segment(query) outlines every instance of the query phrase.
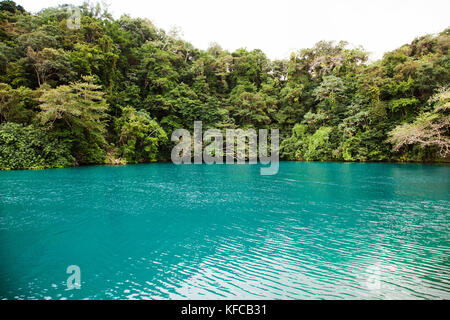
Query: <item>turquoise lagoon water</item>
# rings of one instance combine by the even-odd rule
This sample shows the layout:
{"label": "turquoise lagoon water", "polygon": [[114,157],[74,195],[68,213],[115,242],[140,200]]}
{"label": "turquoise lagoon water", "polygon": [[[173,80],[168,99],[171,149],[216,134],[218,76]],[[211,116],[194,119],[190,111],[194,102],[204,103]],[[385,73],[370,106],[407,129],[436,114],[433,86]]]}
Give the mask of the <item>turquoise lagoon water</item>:
{"label": "turquoise lagoon water", "polygon": [[[450,186],[449,179],[450,167],[443,165],[362,164],[328,163],[282,163],[277,176],[260,176],[259,166],[241,165],[203,165],[177,166],[170,164],[157,164],[120,167],[92,167],[39,171],[0,172],[0,299],[450,299]],[[81,290],[68,290],[66,268],[71,265],[79,266],[81,273]]]}

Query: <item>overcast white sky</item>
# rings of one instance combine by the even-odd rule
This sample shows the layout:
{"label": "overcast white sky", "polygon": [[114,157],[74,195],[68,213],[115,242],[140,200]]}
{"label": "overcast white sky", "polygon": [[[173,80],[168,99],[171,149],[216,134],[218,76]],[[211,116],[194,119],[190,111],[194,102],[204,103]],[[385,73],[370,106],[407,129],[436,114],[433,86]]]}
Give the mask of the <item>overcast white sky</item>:
{"label": "overcast white sky", "polygon": [[[123,14],[128,14],[132,16],[149,18],[155,25],[168,31],[173,25],[183,29],[183,38],[199,48],[206,49],[210,43],[217,42],[225,49],[232,51],[238,48],[261,49],[272,59],[286,58],[292,50],[311,47],[320,40],[345,40],[356,46],[361,45],[372,54],[372,59],[381,58],[383,54],[413,40],[417,36],[439,32],[450,26],[449,20],[450,4],[449,0],[333,0],[208,0],[107,0],[110,10],[116,18]],[[15,0],[28,11],[36,12],[43,8],[65,3],[80,4],[84,0]]]}

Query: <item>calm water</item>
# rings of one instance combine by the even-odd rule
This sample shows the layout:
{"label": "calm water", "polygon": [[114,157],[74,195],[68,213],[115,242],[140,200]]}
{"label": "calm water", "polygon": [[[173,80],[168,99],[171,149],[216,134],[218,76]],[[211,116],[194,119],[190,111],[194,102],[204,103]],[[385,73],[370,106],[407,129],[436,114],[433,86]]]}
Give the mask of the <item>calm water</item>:
{"label": "calm water", "polygon": [[[94,167],[40,171],[0,172],[0,299],[362,299],[450,299],[450,197],[449,166],[382,164],[282,163],[278,176],[259,176],[259,166],[177,166],[170,164],[159,164],[119,167]],[[81,268],[82,290],[68,290],[66,268],[74,264]]]}

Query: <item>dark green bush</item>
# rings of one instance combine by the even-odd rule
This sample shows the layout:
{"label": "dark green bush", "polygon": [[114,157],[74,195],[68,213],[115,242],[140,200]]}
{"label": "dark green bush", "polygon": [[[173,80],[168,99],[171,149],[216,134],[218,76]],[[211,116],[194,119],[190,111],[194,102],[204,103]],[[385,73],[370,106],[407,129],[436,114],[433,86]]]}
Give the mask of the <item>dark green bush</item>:
{"label": "dark green bush", "polygon": [[62,144],[56,139],[48,135],[46,131],[32,126],[25,126],[15,123],[5,123],[0,126],[0,168],[5,170],[32,169],[58,168],[70,166],[75,164],[75,160],[71,155],[67,147]]}

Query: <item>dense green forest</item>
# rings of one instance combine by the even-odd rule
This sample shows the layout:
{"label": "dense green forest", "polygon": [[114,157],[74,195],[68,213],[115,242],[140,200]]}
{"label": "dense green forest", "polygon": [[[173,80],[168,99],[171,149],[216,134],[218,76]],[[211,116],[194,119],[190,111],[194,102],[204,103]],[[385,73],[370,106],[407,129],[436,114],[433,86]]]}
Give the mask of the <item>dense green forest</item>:
{"label": "dense green forest", "polygon": [[131,18],[125,15],[116,20],[99,5],[86,4],[80,7],[81,23],[79,28],[69,28],[69,6],[45,9],[33,15],[11,1],[1,1],[0,6],[0,169],[34,169],[93,164],[138,163],[169,160],[173,144],[170,140],[171,133],[178,128],[192,129],[195,121],[203,121],[203,128],[281,129],[281,159],[311,161],[447,161],[450,155],[449,115],[450,99],[449,83],[450,77],[450,28],[437,35],[427,35],[384,55],[382,60],[369,64],[368,53],[361,48],[351,48],[344,42],[318,42],[313,48],[300,50],[285,60],[270,61],[262,51],[241,49],[231,53],[214,44],[206,51],[197,49],[182,39],[176,31],[166,32],[154,26],[149,20]]}

